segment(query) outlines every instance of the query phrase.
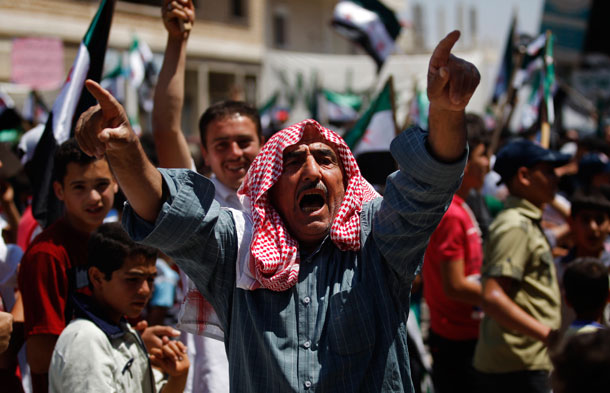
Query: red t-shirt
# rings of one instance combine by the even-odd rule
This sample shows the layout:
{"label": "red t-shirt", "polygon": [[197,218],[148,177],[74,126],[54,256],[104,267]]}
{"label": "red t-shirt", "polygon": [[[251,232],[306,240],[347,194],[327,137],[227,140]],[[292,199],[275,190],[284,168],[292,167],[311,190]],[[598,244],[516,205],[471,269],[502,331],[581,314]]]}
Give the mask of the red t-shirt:
{"label": "red t-shirt", "polygon": [[34,232],[39,226],[38,222],[34,219],[32,212],[32,208],[30,204],[25,210],[18,225],[17,232],[17,244],[25,253],[32,239],[32,236]]}
{"label": "red t-shirt", "polygon": [[430,310],[430,328],[437,334],[445,338],[453,340],[468,340],[477,338],[479,329],[479,314],[474,306],[447,297],[443,289],[441,274],[441,264],[463,259],[464,263],[464,276],[476,276],[480,274],[483,256],[481,236],[475,219],[463,199],[455,195],[448,209],[437,228],[432,235],[425,255],[423,269],[423,280],[424,296]]}
{"label": "red t-shirt", "polygon": [[59,335],[68,323],[65,317],[65,310],[68,297],[69,285],[68,270],[76,266],[87,266],[87,251],[89,234],[77,230],[70,225],[64,217],[53,224],[36,237],[27,250],[22,259],[18,276],[18,284],[22,294],[25,318],[25,339],[32,335],[44,334]]}

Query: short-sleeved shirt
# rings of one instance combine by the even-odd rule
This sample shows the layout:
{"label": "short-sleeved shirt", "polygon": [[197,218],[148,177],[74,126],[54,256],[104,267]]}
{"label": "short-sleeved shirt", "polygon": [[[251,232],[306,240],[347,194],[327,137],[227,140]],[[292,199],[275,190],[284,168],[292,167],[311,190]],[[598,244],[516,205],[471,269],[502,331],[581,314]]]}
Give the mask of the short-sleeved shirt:
{"label": "short-sleeved shirt", "polygon": [[22,259],[18,277],[18,283],[22,294],[25,317],[25,337],[42,334],[59,335],[69,322],[66,318],[66,308],[69,297],[70,280],[74,280],[74,286],[85,287],[84,292],[89,294],[87,286],[86,270],[81,271],[80,278],[84,279],[84,283],[80,285],[76,282],[77,278],[76,267],[86,267],[87,261],[87,246],[89,234],[75,229],[68,222],[66,218],[61,218],[40,234],[28,248]]}
{"label": "short-sleeved shirt", "polygon": [[[550,247],[540,225],[542,211],[527,200],[510,196],[507,200],[505,210],[500,213],[491,225],[489,240],[485,247],[485,257],[482,270],[483,284],[488,277],[507,277],[514,280],[511,290],[507,295],[522,309],[541,323],[553,329],[560,328],[560,293]],[[491,317],[485,316],[481,324],[479,340],[475,352],[474,365],[480,372],[497,373],[527,370],[551,370],[551,364],[544,343],[514,331],[504,328]]]}
{"label": "short-sleeved shirt", "polygon": [[441,274],[441,265],[445,263],[453,263],[458,260],[464,260],[464,275],[475,279],[480,273],[483,256],[480,232],[470,210],[461,197],[455,195],[452,202],[436,230],[431,237],[425,256],[423,268],[424,296],[430,311],[430,327],[436,334],[451,340],[468,340],[477,339],[479,333],[480,313],[474,306],[451,298],[446,295],[443,286]]}

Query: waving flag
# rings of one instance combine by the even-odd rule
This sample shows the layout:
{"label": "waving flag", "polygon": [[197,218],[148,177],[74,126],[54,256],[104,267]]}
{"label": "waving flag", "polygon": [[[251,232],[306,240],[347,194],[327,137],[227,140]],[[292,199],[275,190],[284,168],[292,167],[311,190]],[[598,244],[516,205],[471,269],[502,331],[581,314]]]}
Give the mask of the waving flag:
{"label": "waving flag", "polygon": [[114,8],[115,0],[101,0],[100,5],[82,41],[75,60],[70,70],[60,93],[55,101],[46,123],[44,131],[36,147],[32,160],[29,164],[32,184],[34,192],[33,205],[33,214],[43,228],[48,226],[61,216],[63,211],[63,205],[56,199],[52,186],[53,159],[56,148],[73,135],[75,123],[80,115],[91,106],[96,105],[96,100],[84,87],[84,81],[89,78],[99,82],[101,77]]}
{"label": "waving flag", "polygon": [[400,32],[401,27],[394,13],[378,0],[355,0],[351,1],[340,1],[335,7],[332,24],[338,33],[361,46],[376,62],[378,71],[380,70],[387,57],[394,51],[395,41]]}
{"label": "waving flag", "polygon": [[393,100],[393,79],[390,77],[381,91],[358,121],[353,128],[348,131],[344,136],[344,140],[356,156],[362,153],[371,152],[388,151],[391,142],[397,134],[397,129],[395,120]]}

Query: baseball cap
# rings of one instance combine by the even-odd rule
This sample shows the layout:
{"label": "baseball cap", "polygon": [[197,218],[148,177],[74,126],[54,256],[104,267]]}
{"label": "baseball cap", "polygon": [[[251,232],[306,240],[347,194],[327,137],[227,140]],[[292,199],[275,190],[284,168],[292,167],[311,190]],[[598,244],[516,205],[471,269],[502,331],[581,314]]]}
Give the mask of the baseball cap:
{"label": "baseball cap", "polygon": [[555,167],[562,166],[570,161],[570,155],[547,149],[526,139],[518,139],[508,143],[501,148],[496,155],[496,159],[493,170],[501,176],[499,183],[508,181],[515,175],[520,167],[531,167],[542,162],[548,163]]}

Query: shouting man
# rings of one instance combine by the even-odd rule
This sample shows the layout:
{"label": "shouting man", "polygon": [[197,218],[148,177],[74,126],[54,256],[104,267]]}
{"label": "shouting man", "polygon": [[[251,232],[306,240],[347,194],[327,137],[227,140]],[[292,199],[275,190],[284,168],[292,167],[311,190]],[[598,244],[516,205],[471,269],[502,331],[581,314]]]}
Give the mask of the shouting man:
{"label": "shouting man", "polygon": [[86,85],[100,103],[82,115],[76,130],[82,148],[91,155],[107,156],[130,203],[124,215],[124,224],[136,240],[158,247],[174,258],[216,310],[225,333],[232,392],[346,391],[413,392],[408,363],[406,328],[411,283],[421,264],[428,240],[458,187],[467,156],[464,110],[480,79],[475,66],[449,53],[460,35],[456,30],[440,41],[431,58],[428,75],[430,132],[414,128],[403,133],[392,142],[391,151],[401,169],[388,177],[385,198],[380,198],[362,176],[349,149],[338,135],[309,119],[273,135],[255,159],[239,191],[246,211],[219,208],[211,181],[190,171],[155,169],[147,160],[119,102],[91,80]]}

